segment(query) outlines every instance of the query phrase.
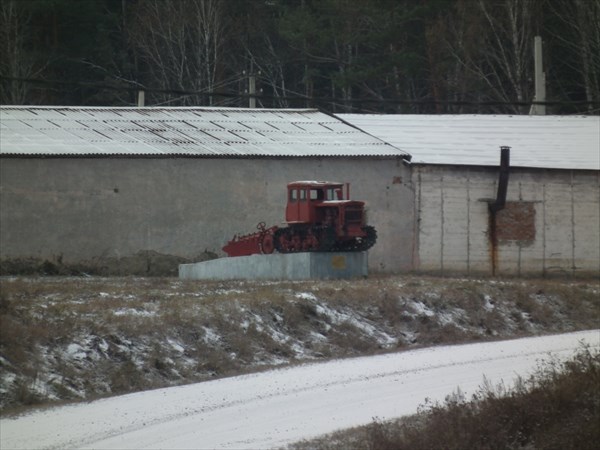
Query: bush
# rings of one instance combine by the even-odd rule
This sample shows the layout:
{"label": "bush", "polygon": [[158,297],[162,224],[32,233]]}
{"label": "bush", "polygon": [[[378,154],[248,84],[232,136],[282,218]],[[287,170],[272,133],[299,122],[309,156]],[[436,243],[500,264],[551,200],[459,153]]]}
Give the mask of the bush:
{"label": "bush", "polygon": [[502,449],[525,448],[548,449],[595,449],[600,441],[600,353],[584,348],[572,359],[563,364],[549,362],[528,380],[520,382],[510,391],[502,386],[485,386],[468,402],[458,393],[448,397],[443,405],[436,404],[425,407],[419,414],[417,420],[404,421],[399,427],[375,422],[366,429],[367,449],[430,449],[434,448],[457,449]]}

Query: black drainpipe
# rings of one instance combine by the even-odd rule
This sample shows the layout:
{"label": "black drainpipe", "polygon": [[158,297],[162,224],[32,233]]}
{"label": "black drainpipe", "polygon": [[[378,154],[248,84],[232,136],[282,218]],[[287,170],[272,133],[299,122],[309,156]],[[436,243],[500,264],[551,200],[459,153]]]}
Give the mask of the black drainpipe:
{"label": "black drainpipe", "polygon": [[509,177],[510,159],[510,146],[501,146],[500,168],[497,195],[495,201],[488,203],[489,213],[489,228],[490,252],[492,271],[492,275],[496,276],[498,253],[498,246],[497,227],[496,214],[505,207]]}

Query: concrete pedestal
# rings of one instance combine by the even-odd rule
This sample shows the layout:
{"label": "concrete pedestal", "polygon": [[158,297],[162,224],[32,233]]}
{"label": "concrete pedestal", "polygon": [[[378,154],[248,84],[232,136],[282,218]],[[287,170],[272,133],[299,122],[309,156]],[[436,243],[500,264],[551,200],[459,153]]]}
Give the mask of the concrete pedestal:
{"label": "concrete pedestal", "polygon": [[183,264],[179,266],[179,279],[214,280],[240,279],[249,280],[294,280],[317,279],[330,279],[360,277],[368,274],[366,252],[346,252],[324,253],[306,252],[308,253],[257,255],[238,257],[230,257],[190,264]]}

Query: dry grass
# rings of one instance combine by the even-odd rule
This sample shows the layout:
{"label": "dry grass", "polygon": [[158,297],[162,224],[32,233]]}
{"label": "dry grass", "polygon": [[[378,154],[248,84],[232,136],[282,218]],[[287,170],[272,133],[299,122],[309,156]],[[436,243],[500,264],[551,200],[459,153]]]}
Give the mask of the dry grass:
{"label": "dry grass", "polygon": [[308,360],[372,354],[402,348],[593,328],[599,323],[599,283],[552,280],[479,280],[405,276],[351,280],[259,283],[237,281],[225,282],[197,282],[166,278],[43,277],[0,279],[0,377],[3,411],[20,405],[103,396],[162,386],[186,383],[258,370],[271,366]]}

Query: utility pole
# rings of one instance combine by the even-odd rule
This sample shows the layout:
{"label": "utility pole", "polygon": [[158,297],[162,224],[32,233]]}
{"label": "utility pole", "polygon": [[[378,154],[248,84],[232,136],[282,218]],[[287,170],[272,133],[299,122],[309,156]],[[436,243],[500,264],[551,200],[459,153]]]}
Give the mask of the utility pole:
{"label": "utility pole", "polygon": [[[540,36],[535,36],[534,41],[534,48],[535,94],[534,101],[541,102],[546,102],[546,97],[545,73],[543,70],[542,47],[542,40]],[[532,104],[529,115],[546,115],[546,105]]]}
{"label": "utility pole", "polygon": [[256,100],[255,96],[256,90],[256,77],[252,71],[249,75],[249,87],[248,91],[249,95],[249,108],[253,109],[256,108]]}
{"label": "utility pole", "polygon": [[[257,75],[261,75],[261,72],[259,70],[256,74],[253,70],[252,65],[248,75],[248,89],[245,90],[245,93],[248,94],[248,108],[256,108],[256,96],[257,92],[256,87],[256,79]],[[242,73],[246,75],[245,69]],[[260,88],[259,93],[263,92]]]}

